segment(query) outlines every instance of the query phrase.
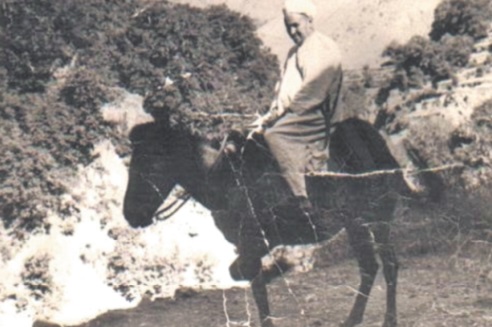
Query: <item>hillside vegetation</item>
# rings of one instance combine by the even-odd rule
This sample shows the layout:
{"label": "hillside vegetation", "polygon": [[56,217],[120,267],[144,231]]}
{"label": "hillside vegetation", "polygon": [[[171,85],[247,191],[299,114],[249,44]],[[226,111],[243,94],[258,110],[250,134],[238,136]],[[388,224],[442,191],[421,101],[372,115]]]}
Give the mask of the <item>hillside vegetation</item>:
{"label": "hillside vegetation", "polygon": [[[458,168],[435,172],[441,177],[441,187],[445,184],[452,189],[463,187],[467,189],[481,186],[489,181],[490,171],[489,135],[486,119],[490,104],[492,55],[491,50],[491,15],[483,13],[491,11],[491,2],[479,0],[473,1],[449,0],[441,3],[436,9],[434,23],[428,37],[415,36],[402,45],[396,42],[389,44],[383,53],[385,63],[381,68],[375,69],[367,67],[359,71],[349,71],[346,79],[348,88],[361,98],[345,108],[345,116],[358,116],[371,122],[386,135],[394,146],[394,152],[403,166],[413,170],[438,168],[445,166]],[[354,102],[355,97],[349,93],[348,102]],[[451,33],[442,34],[443,29]],[[454,15],[460,9],[461,15]]]}
{"label": "hillside vegetation", "polygon": [[[419,220],[418,216],[426,215],[431,218],[424,226],[428,230],[434,230],[429,239],[435,245],[439,232],[449,231],[443,242],[447,248],[454,248],[447,241],[465,230],[479,233],[476,237],[490,239],[492,222],[490,203],[491,196],[490,189],[492,178],[492,126],[490,118],[492,113],[492,2],[479,0],[470,1],[458,0],[445,0],[436,9],[434,22],[428,38],[417,36],[404,45],[390,44],[384,54],[388,60],[387,66],[377,72],[379,85],[374,84],[367,89],[369,107],[374,123],[394,146],[394,152],[402,165],[408,169],[407,180],[416,190],[424,191],[425,198],[441,199],[436,206],[424,201],[424,213],[418,205],[411,205],[409,209],[416,213],[414,219]],[[417,235],[408,232],[409,240]]]}
{"label": "hillside vegetation", "polygon": [[112,139],[122,155],[128,152],[126,139],[117,133],[117,129],[102,120],[100,106],[115,99],[119,87],[146,97],[146,108],[154,117],[169,116],[178,121],[195,117],[190,128],[206,134],[230,127],[223,118],[230,114],[251,115],[266,108],[277,73],[277,64],[273,56],[261,48],[261,43],[254,35],[252,21],[223,7],[215,7],[203,10],[161,2],[147,5],[140,1],[96,1],[35,0],[27,2],[11,2],[3,4],[0,10],[0,23],[4,57],[1,62],[0,109],[2,148],[0,159],[0,173],[2,185],[0,196],[2,222],[8,226],[13,224],[31,229],[42,225],[47,209],[71,215],[71,208],[64,208],[57,200],[66,190],[77,166],[91,163],[93,146],[104,139]]}
{"label": "hillside vegetation", "polygon": [[[214,228],[210,217],[202,212],[200,221],[192,225],[186,220],[198,215],[195,208],[182,210],[180,222],[171,222],[143,231],[129,229],[122,217],[122,203],[127,171],[125,162],[131,151],[126,134],[135,122],[125,121],[126,116],[139,116],[142,107],[157,119],[165,118],[212,138],[233,126],[247,123],[256,112],[265,110],[269,103],[279,64],[255,36],[252,20],[222,6],[200,9],[159,1],[107,0],[34,0],[26,2],[8,2],[0,4],[0,39],[2,43],[0,66],[0,182],[0,255],[2,262],[0,269],[0,325],[20,325],[39,318],[58,322],[63,325],[74,324],[109,309],[128,306],[145,294],[153,296],[169,296],[182,284],[220,284],[228,281],[221,274],[227,271],[227,259],[223,263],[213,256],[213,247],[221,249],[220,257],[231,259],[232,249]],[[84,281],[82,289],[77,289],[81,277]],[[176,245],[188,243],[186,250]],[[99,299],[92,298],[95,291]]]}

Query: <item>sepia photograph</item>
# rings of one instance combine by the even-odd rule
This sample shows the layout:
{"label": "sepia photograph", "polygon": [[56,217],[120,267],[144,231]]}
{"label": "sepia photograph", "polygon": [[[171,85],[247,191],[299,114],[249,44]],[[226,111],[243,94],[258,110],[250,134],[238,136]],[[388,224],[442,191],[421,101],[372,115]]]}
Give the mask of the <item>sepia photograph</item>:
{"label": "sepia photograph", "polygon": [[492,0],[0,0],[0,327],[492,327]]}

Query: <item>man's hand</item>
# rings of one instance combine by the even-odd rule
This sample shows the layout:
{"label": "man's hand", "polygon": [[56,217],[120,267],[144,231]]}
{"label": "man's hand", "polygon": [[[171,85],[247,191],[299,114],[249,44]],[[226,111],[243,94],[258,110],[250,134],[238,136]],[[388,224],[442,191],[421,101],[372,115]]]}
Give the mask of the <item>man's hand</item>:
{"label": "man's hand", "polygon": [[255,134],[263,134],[268,126],[271,126],[277,120],[281,117],[286,113],[286,109],[281,104],[274,100],[270,109],[267,114],[263,115],[256,113],[256,120],[254,121],[248,126],[251,131],[248,137],[249,139]]}
{"label": "man's hand", "polygon": [[256,115],[257,117],[255,121],[248,125],[248,128],[251,129],[250,135],[257,133],[257,134],[261,134],[265,131],[266,127],[266,124],[268,120],[268,115],[262,116],[257,113]]}

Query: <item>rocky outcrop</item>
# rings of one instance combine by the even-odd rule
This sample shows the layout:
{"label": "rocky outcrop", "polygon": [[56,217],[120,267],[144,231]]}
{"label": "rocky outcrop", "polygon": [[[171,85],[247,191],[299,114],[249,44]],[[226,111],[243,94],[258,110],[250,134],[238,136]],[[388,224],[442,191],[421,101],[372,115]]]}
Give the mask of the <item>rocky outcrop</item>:
{"label": "rocky outcrop", "polygon": [[[384,66],[378,69],[370,69],[349,71],[346,75],[347,88],[354,88],[354,85],[365,86],[362,91],[366,102],[354,109],[352,104],[345,113],[346,117],[357,116],[374,124],[388,140],[394,154],[406,172],[407,179],[414,190],[424,192],[429,183],[434,183],[434,187],[455,186],[473,188],[488,182],[491,175],[491,153],[487,150],[490,146],[490,121],[489,116],[492,110],[492,36],[477,42],[467,66],[459,70],[452,79],[445,80],[433,85],[430,81],[417,88],[412,88],[402,91],[394,88],[383,103],[377,103],[377,96],[380,89],[393,73],[394,67]],[[435,177],[433,181],[426,180],[431,175]],[[349,93],[348,97],[354,96]]]}

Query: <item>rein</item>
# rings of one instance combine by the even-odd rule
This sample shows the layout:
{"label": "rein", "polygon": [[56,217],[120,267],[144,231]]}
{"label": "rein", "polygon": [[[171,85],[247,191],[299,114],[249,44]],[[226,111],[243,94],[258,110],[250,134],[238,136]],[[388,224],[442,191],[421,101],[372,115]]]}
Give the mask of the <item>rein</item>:
{"label": "rein", "polygon": [[180,210],[188,201],[191,197],[191,196],[188,192],[184,191],[183,191],[173,202],[161,209],[157,211],[154,215],[154,219],[157,221],[164,221],[170,218]]}
{"label": "rein", "polygon": [[[184,189],[176,198],[175,200],[168,205],[154,213],[153,218],[157,221],[164,221],[170,218],[180,210],[192,196]],[[143,174],[139,175],[148,183],[149,183],[154,190],[156,192],[163,198],[159,188],[151,181],[146,178]],[[181,203],[177,202],[181,201]]]}

